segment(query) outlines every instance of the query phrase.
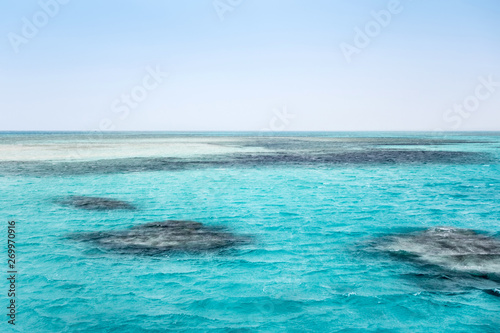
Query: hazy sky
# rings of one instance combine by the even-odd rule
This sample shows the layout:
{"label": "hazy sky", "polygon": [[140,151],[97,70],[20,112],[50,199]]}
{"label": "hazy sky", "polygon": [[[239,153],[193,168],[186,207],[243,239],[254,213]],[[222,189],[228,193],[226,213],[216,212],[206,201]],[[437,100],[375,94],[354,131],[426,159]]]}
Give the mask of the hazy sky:
{"label": "hazy sky", "polygon": [[307,0],[78,0],[5,1],[0,2],[0,130],[262,130],[398,130],[500,130],[500,0],[389,1]]}

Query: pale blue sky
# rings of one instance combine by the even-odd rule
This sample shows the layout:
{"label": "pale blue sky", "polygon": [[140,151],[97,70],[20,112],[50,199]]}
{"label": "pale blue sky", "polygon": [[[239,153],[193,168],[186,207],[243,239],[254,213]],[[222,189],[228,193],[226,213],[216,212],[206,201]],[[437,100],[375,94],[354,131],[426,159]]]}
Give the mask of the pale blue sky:
{"label": "pale blue sky", "polygon": [[[52,3],[57,0],[30,1],[5,1],[0,2],[0,89],[0,130],[88,130],[112,128],[116,130],[259,130],[263,128],[278,130],[435,130],[500,130],[500,85],[481,83],[487,80],[500,82],[500,2],[496,0],[401,1],[386,27],[377,23],[371,13],[391,8],[390,1],[276,0],[218,0],[220,8],[232,8],[219,16],[212,0],[72,0],[58,8],[48,6],[54,17],[43,13],[41,3]],[[355,47],[356,27],[362,30],[372,27],[369,46],[360,48],[349,63],[340,48],[346,43]],[[170,75],[155,82],[147,73],[158,67]],[[29,31],[26,24],[39,24],[38,32]],[[128,105],[121,99],[133,92],[132,103]],[[276,114],[285,110],[290,116],[280,119]],[[453,104],[464,105],[467,110],[459,112]]]}

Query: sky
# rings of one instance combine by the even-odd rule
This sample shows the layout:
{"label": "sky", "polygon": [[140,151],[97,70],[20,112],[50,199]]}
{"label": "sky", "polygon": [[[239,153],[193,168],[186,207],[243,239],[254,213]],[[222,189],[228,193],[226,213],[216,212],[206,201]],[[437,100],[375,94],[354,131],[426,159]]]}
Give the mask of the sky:
{"label": "sky", "polygon": [[0,131],[40,130],[147,131],[441,131],[500,130],[500,2],[496,0],[385,0],[214,0],[70,0],[12,1],[2,0],[0,4]]}

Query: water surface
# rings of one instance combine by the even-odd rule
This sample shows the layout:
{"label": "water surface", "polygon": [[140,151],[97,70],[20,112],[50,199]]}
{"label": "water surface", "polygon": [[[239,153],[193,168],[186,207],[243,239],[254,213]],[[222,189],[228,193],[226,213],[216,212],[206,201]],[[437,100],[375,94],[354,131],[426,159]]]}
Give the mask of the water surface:
{"label": "water surface", "polygon": [[[18,221],[19,310],[15,332],[162,332],[170,330],[201,331],[301,331],[322,332],[358,330],[406,332],[495,332],[500,326],[500,298],[493,293],[500,283],[482,274],[403,259],[373,245],[393,235],[414,235],[439,225],[474,230],[495,239],[500,236],[500,136],[495,133],[478,133],[441,135],[408,133],[284,133],[276,136],[257,133],[122,133],[105,135],[74,133],[0,133],[0,215],[6,224],[10,218]],[[252,241],[203,251],[166,251],[149,255],[113,250],[91,242],[81,242],[70,235],[101,232],[112,234],[150,223],[169,220],[196,221],[208,228],[227,228],[233,236],[251,236]],[[76,196],[114,200],[128,204],[135,209],[84,209],[59,201]],[[499,267],[495,257],[482,268],[489,273]],[[2,305],[8,300],[2,291]]]}

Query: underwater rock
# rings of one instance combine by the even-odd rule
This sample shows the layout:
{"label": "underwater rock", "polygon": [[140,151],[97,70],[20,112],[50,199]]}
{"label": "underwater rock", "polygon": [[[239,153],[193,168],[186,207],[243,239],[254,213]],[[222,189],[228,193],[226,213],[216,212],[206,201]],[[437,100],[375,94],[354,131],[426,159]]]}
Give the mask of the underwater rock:
{"label": "underwater rock", "polygon": [[132,227],[125,230],[83,233],[77,233],[70,236],[71,239],[92,243],[103,249],[116,251],[122,253],[145,254],[158,254],[175,251],[184,252],[198,252],[215,250],[227,248],[241,244],[249,243],[250,238],[246,236],[239,236],[231,233],[222,227],[206,226],[198,222],[190,221],[168,220],[166,221],[149,223]]}
{"label": "underwater rock", "polygon": [[88,210],[100,210],[98,211],[107,210],[134,210],[137,208],[131,204],[127,202],[108,198],[97,197],[77,196],[70,196],[63,199],[57,200],[55,201],[61,205],[70,206],[76,208]]}
{"label": "underwater rock", "polygon": [[491,278],[500,276],[500,240],[468,229],[462,229],[451,227],[435,227],[418,232],[406,234],[391,235],[383,238],[381,241],[376,243],[375,248],[377,250],[395,255],[402,259],[409,260],[418,263],[438,267],[442,270],[446,271],[471,274]]}

